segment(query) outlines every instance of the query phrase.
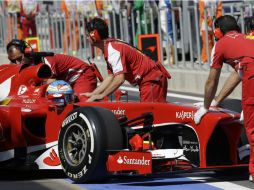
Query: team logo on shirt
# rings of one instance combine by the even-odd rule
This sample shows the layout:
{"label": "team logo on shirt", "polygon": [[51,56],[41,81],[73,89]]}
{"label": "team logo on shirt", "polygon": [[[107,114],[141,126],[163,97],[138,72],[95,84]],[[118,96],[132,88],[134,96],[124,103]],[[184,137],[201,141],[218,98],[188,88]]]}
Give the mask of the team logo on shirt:
{"label": "team logo on shirt", "polygon": [[249,40],[254,40],[254,36],[250,35],[245,35],[245,38]]}

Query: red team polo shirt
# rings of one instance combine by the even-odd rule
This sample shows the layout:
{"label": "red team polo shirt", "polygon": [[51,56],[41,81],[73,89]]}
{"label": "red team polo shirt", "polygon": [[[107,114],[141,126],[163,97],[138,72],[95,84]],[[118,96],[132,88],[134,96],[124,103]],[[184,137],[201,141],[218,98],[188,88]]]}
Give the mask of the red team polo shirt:
{"label": "red team polo shirt", "polygon": [[[76,94],[87,92],[92,92],[97,86],[97,79],[95,74],[90,65],[89,65],[83,61],[75,57],[65,55],[61,54],[55,54],[54,56],[50,56],[45,58],[45,62],[51,69],[53,74],[53,78],[55,78],[58,80],[63,80],[67,82],[72,85],[72,87]],[[87,97],[83,96],[79,98],[86,101]]]}
{"label": "red team polo shirt", "polygon": [[215,69],[220,68],[222,68],[223,63],[226,63],[232,66],[235,70],[239,70],[239,66],[243,66],[248,63],[253,63],[254,61],[253,59],[254,55],[254,40],[251,39],[247,36],[243,34],[233,31],[228,33],[219,40],[214,46],[212,51],[212,55],[211,57],[212,61],[210,66]]}
{"label": "red team polo shirt", "polygon": [[78,77],[81,73],[86,72],[93,72],[88,64],[81,60],[75,57],[65,55],[61,54],[55,54],[54,56],[50,56],[45,58],[45,63],[50,66],[51,69],[53,73],[53,77],[55,77],[60,80],[65,80],[66,82],[73,83]]}
{"label": "red team polo shirt", "polygon": [[247,36],[243,34],[233,31],[228,33],[219,40],[215,45],[212,51],[212,59],[211,68],[221,68],[224,62],[229,64],[238,71],[242,80],[242,104],[244,116],[244,125],[249,142],[250,146],[250,150],[249,171],[252,176],[254,176],[254,115],[254,40],[253,36]]}
{"label": "red team polo shirt", "polygon": [[130,84],[135,85],[139,85],[140,97],[140,102],[166,102],[167,84],[167,77],[170,77],[162,65],[156,63],[151,59],[138,50],[133,47],[118,40],[114,39],[107,39],[104,44],[104,57],[107,63],[108,68],[108,72],[114,75],[124,74],[125,78]]}
{"label": "red team polo shirt", "polygon": [[[144,54],[137,50],[133,47],[120,41],[113,39],[108,39],[104,45],[104,55],[105,59],[108,64],[108,72],[114,74],[114,75],[125,74],[125,79],[129,82],[134,85],[136,84],[140,84],[141,80],[144,80],[144,78],[149,72],[149,77],[156,79],[156,77],[161,77],[158,75],[162,75],[162,73],[158,74],[154,76],[150,75],[150,71],[157,67],[157,63],[156,63],[147,56],[144,55]],[[149,80],[151,79],[146,79]]]}

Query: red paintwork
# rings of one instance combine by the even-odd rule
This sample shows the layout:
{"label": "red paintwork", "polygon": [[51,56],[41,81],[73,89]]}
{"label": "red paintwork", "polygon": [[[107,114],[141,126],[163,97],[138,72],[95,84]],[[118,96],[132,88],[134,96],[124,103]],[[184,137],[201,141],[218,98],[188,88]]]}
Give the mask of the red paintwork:
{"label": "red paintwork", "polygon": [[[58,110],[54,103],[45,97],[46,84],[42,84],[44,80],[50,77],[49,74],[39,77],[37,74],[44,70],[48,70],[46,65],[41,64],[34,66],[30,66],[24,69],[19,65],[0,65],[0,84],[12,76],[11,89],[9,95],[10,102],[6,105],[0,106],[0,123],[3,133],[4,140],[0,141],[0,153],[4,151],[13,149],[19,147],[41,145],[57,141],[62,122],[67,114],[73,109],[73,105],[68,105],[62,110]],[[242,125],[238,122],[239,114],[233,113],[229,114],[229,112],[222,109],[218,110],[210,111],[210,113],[206,114],[199,125],[194,125],[193,115],[197,108],[191,105],[184,104],[164,103],[151,103],[129,102],[95,102],[91,103],[83,102],[78,102],[74,106],[97,106],[106,108],[112,111],[117,117],[124,115],[131,119],[141,115],[146,112],[152,112],[154,116],[154,126],[167,125],[174,123],[181,123],[194,129],[199,139],[200,155],[200,168],[207,168],[206,161],[206,152],[207,144],[214,130],[217,125],[222,125],[228,139],[235,139],[230,141],[230,157],[233,165],[237,165],[237,140],[241,134]],[[116,164],[114,158],[118,158],[119,154],[131,154],[138,157],[143,156],[151,157],[150,153],[126,152],[111,153],[108,159],[108,169],[112,172],[122,170]],[[26,121],[27,118],[44,118],[45,125],[35,122],[29,127],[36,128],[42,125],[45,132],[44,136],[38,136],[32,133],[28,128]],[[145,168],[141,167],[139,170],[140,173],[151,173],[151,168]],[[166,161],[165,165],[170,166],[173,164]],[[23,111],[29,108],[30,112]],[[130,170],[137,168],[126,168]]]}

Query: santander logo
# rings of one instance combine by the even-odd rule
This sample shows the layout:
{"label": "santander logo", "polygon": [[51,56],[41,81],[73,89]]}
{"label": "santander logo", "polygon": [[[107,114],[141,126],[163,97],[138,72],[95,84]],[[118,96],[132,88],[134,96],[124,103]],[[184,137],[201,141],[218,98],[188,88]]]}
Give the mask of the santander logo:
{"label": "santander logo", "polygon": [[123,160],[121,156],[120,155],[117,161],[118,164],[122,164],[123,162]]}
{"label": "santander logo", "polygon": [[56,153],[54,149],[51,150],[53,151],[51,151],[49,156],[45,158],[44,158],[43,162],[47,165],[52,166],[56,166],[60,165],[60,160]]}
{"label": "santander logo", "polygon": [[134,165],[148,165],[152,164],[149,162],[152,160],[148,160],[144,158],[144,155],[141,160],[141,158],[129,158],[128,156],[124,156],[123,159],[120,155],[118,159],[117,158],[117,163],[119,164]]}

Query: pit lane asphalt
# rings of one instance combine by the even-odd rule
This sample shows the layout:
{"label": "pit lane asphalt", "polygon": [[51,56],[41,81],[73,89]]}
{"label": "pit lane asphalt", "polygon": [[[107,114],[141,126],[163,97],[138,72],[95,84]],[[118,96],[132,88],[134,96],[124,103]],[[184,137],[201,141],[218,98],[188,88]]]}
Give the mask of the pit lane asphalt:
{"label": "pit lane asphalt", "polygon": [[93,184],[74,184],[71,180],[67,179],[65,175],[60,171],[50,171],[28,172],[20,171],[14,173],[10,171],[6,172],[0,171],[0,189],[3,190],[110,190],[117,190],[121,189],[126,190],[132,189],[139,190],[187,190],[218,190],[222,189],[227,190],[247,190],[254,189],[254,184],[246,180],[248,176],[247,173],[239,175],[218,175],[213,172],[196,172],[192,173],[170,174],[166,174],[147,176],[127,176],[115,177],[111,178],[107,181],[101,183]]}

